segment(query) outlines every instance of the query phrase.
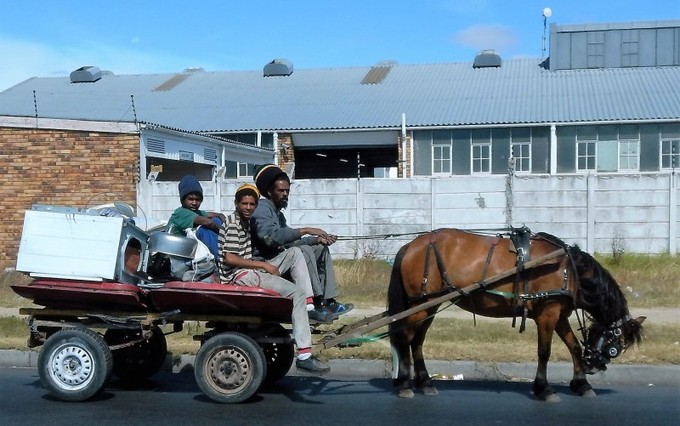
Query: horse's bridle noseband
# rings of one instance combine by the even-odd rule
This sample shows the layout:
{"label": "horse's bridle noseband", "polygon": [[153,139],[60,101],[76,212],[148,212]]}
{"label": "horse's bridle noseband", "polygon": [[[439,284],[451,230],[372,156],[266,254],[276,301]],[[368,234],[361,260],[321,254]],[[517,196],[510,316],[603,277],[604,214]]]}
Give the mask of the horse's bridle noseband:
{"label": "horse's bridle noseband", "polygon": [[583,361],[588,374],[593,374],[599,371],[606,371],[606,365],[612,359],[620,355],[627,348],[622,341],[623,330],[622,326],[633,318],[629,315],[626,316],[610,324],[599,337],[595,342],[590,342],[589,335],[592,331],[592,327],[584,331],[584,340],[582,344],[584,348]]}

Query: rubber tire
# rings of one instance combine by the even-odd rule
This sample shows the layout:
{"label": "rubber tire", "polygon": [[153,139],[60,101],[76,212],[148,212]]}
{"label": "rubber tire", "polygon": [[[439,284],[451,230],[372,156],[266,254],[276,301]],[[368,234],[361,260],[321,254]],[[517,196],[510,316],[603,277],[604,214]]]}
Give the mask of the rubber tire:
{"label": "rubber tire", "polygon": [[[122,380],[133,383],[144,380],[154,375],[162,368],[165,363],[167,355],[167,342],[164,334],[159,327],[153,325],[151,338],[131,346],[112,351],[113,359],[113,374]],[[109,346],[121,344],[133,340],[137,340],[141,338],[141,330],[119,329],[110,329],[105,332],[104,339]]]}
{"label": "rubber tire", "polygon": [[[278,343],[262,343],[261,345],[265,356],[267,367],[267,373],[264,380],[264,384],[273,384],[285,377],[291,366],[295,358],[295,348],[293,343],[286,344]],[[290,333],[282,326],[278,326],[272,333],[268,333],[266,337],[290,337]]]}
{"label": "rubber tire", "polygon": [[48,338],[41,350],[38,357],[38,372],[42,383],[53,396],[64,401],[83,401],[91,398],[100,392],[110,377],[113,363],[111,352],[106,343],[100,335],[91,330],[83,328],[71,328],[60,330]]}
{"label": "rubber tire", "polygon": [[244,334],[233,332],[224,332],[216,335],[207,340],[198,351],[195,359],[194,372],[197,383],[202,392],[212,400],[222,403],[238,403],[249,399],[260,387],[266,375],[266,364],[264,354],[259,345],[252,339]]}

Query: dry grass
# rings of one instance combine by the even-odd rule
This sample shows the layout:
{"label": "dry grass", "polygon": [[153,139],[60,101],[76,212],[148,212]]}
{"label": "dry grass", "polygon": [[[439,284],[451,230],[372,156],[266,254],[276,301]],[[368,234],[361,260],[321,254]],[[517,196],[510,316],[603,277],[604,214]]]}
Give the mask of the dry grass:
{"label": "dry grass", "polygon": [[621,256],[596,256],[603,266],[609,270],[615,278],[624,292],[631,307],[680,307],[680,256],[665,254],[649,256],[625,254]]}
{"label": "dry grass", "polygon": [[[680,307],[680,255],[673,256],[666,254],[651,256],[636,255],[608,256],[596,256],[603,266],[610,271],[621,287],[631,307]],[[386,261],[362,259],[357,261],[337,261],[336,266],[336,274],[343,300],[356,301],[360,304],[368,304],[372,306],[385,306],[391,267]]]}
{"label": "dry grass", "polygon": [[[487,362],[536,362],[537,337],[535,325],[530,320],[524,333],[519,333],[517,328],[512,328],[510,318],[506,321],[478,320],[476,327],[471,319],[465,320],[445,318],[436,318],[428,333],[424,346],[425,359],[460,360]],[[645,331],[647,337],[640,346],[631,348],[612,362],[619,364],[680,364],[680,337],[677,325],[663,324],[646,324]],[[372,342],[367,338],[362,346],[355,348],[333,348],[322,352],[322,358],[337,358],[390,359],[390,348],[388,339],[382,339]],[[572,360],[565,346],[556,335],[553,339],[551,362]]]}
{"label": "dry grass", "polygon": [[361,259],[359,260],[339,260],[334,262],[336,277],[339,289],[341,301],[350,301],[355,304],[374,307],[378,306],[382,307],[386,306],[387,292],[391,268],[390,264],[384,261],[367,259]]}
{"label": "dry grass", "polygon": [[30,282],[30,278],[25,275],[25,274],[14,271],[7,267],[3,267],[0,273],[0,307],[28,307],[32,306],[31,301],[23,298],[15,293],[10,286],[16,284],[26,284]]}

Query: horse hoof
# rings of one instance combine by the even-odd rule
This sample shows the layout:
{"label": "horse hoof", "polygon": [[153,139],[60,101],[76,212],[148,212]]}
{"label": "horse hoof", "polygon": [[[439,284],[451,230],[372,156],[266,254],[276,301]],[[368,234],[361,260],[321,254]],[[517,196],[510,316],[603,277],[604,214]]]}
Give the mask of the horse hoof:
{"label": "horse hoof", "polygon": [[553,393],[548,395],[543,398],[543,401],[550,403],[557,403],[561,402],[561,399],[557,394]]}
{"label": "horse hoof", "polygon": [[587,398],[597,397],[595,396],[597,396],[594,390],[591,389],[586,391],[580,396]]}
{"label": "horse hoof", "polygon": [[415,394],[414,393],[412,389],[400,389],[398,392],[398,397],[403,398],[413,398]]}
{"label": "horse hoof", "polygon": [[438,395],[438,391],[435,387],[431,386],[427,386],[429,387],[423,387],[422,390],[423,394],[429,396],[434,396]]}

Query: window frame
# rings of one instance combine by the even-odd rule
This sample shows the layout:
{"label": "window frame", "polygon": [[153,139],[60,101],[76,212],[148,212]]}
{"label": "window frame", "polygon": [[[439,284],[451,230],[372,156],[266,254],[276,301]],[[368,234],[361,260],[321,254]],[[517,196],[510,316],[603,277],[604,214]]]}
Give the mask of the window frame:
{"label": "window frame", "polygon": [[[662,137],[659,144],[660,166],[660,170],[665,171],[670,171],[674,170],[680,166],[680,138],[666,137]],[[664,154],[664,145],[667,143],[671,143],[670,152]],[[664,158],[669,158],[669,166],[664,167]]]}
{"label": "window frame", "polygon": [[[623,172],[640,171],[640,139],[632,139],[628,138],[624,139],[618,138],[618,163],[617,172]],[[628,159],[633,158],[635,159],[635,167],[623,167],[622,164],[624,158]],[[631,143],[635,145],[635,153],[631,155],[629,152],[624,154],[623,145],[630,146]]]}
{"label": "window frame", "polygon": [[[528,128],[529,136],[528,140],[523,140],[526,138],[515,137],[514,132],[511,130],[510,151],[510,157],[513,162],[513,169],[515,173],[526,174],[531,174],[533,161],[532,155],[533,135],[533,128]],[[520,152],[520,157],[514,155],[515,148],[519,148]],[[523,168],[518,167],[518,162],[521,164],[526,164],[527,168],[521,167]]]}
{"label": "window frame", "polygon": [[[597,140],[589,139],[579,140],[577,138],[575,147],[576,151],[576,173],[590,173],[597,172]],[[593,163],[592,167],[580,168],[580,160],[585,158],[586,166],[588,165],[588,159],[592,159]],[[586,154],[582,156],[579,149],[582,145],[586,147]],[[591,145],[594,149],[594,153],[590,154],[588,149]]]}
{"label": "window frame", "polygon": [[[492,170],[492,144],[490,140],[487,142],[472,142],[470,158],[471,162],[471,175],[490,175]],[[478,163],[480,170],[476,172],[475,167]],[[486,170],[483,169],[484,162],[486,162]],[[479,157],[477,150],[481,150],[479,153]],[[486,157],[484,154],[486,151]]]}
{"label": "window frame", "polygon": [[639,66],[639,31],[635,30],[630,30],[628,31],[623,31],[621,35],[621,67],[634,67]]}
{"label": "window frame", "polygon": [[[254,173],[254,167],[255,165],[251,163],[242,162],[238,162],[237,169],[237,178],[252,178],[252,177]],[[245,167],[245,175],[243,172],[242,167]]]}
{"label": "window frame", "polygon": [[[442,143],[436,143],[433,139],[431,147],[431,155],[432,163],[431,176],[450,176],[452,173],[452,147],[450,141],[448,144]],[[443,150],[448,152],[448,158],[442,155],[438,157],[436,154],[439,149],[443,155]],[[440,171],[436,171],[438,164],[440,168]],[[444,170],[445,166],[449,170]]]}
{"label": "window frame", "polygon": [[595,31],[587,33],[587,53],[586,51],[587,68],[596,69],[605,67],[605,33],[602,31]]}

